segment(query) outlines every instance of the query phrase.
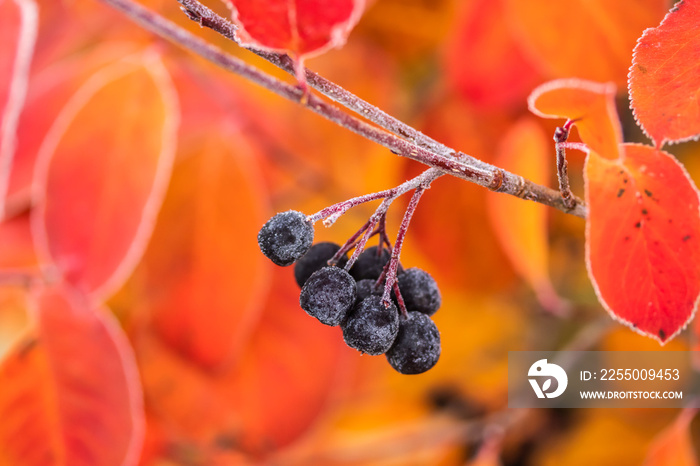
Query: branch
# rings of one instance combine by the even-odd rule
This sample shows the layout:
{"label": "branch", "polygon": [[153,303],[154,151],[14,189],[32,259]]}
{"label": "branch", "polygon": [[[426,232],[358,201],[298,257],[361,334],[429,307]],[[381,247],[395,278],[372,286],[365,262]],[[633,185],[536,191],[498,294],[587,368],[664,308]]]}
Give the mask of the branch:
{"label": "branch", "polygon": [[[356,113],[372,121],[381,127],[426,149],[444,155],[451,156],[455,154],[454,150],[436,141],[351,93],[343,88],[308,69],[304,68],[306,83],[324,95]],[[189,18],[231,40],[286,72],[296,77],[297,70],[294,61],[287,55],[254,48],[241,43],[236,34],[237,26],[214,12],[196,0],[176,0],[182,5],[182,9]],[[477,159],[473,159],[477,163],[481,163]],[[464,157],[471,157],[464,154]]]}
{"label": "branch", "polygon": [[[416,138],[421,140],[421,145],[405,140],[349,114],[311,94],[306,94],[300,89],[270,76],[215,47],[180,27],[131,0],[100,0],[122,12],[146,29],[187,49],[223,68],[240,75],[283,97],[300,104],[329,120],[385,147],[396,154],[419,162],[456,177],[469,181],[497,192],[507,193],[522,199],[531,200],[583,218],[587,215],[583,201],[576,200],[576,205],[572,210],[566,206],[558,192],[453,150],[446,154],[441,145],[432,149],[421,146],[431,145],[428,137]],[[213,20],[215,14],[209,9],[206,18],[187,7],[187,16],[208,27],[215,24]],[[388,125],[394,125],[396,120],[383,118],[384,113],[370,106],[365,116],[382,121]],[[348,93],[343,100],[355,100],[354,105],[360,106],[361,100]],[[402,124],[395,130],[400,133],[410,127]],[[310,78],[309,85],[321,85]],[[413,129],[406,134],[421,134]]]}

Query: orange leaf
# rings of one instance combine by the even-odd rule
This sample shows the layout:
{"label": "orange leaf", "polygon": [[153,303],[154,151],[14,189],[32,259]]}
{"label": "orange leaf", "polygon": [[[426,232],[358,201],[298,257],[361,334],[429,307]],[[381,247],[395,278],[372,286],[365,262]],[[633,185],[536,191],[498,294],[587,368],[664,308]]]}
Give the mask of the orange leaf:
{"label": "orange leaf", "polygon": [[130,60],[121,61],[98,72],[74,96],[61,113],[46,138],[40,151],[37,172],[37,186],[42,195],[33,218],[33,228],[38,252],[42,258],[55,264],[66,280],[83,292],[103,300],[123,283],[137,263],[149,237],[169,178],[174,148],[177,110],[172,86],[160,61],[153,53],[145,53]]}
{"label": "orange leaf", "polygon": [[17,136],[16,132],[19,118],[27,91],[29,69],[37,33],[38,19],[37,5],[31,0],[0,0],[0,219],[5,213],[5,198],[7,194],[10,170],[17,143]]}
{"label": "orange leaf", "polygon": [[359,19],[364,8],[365,0],[335,0],[331,1],[317,0],[229,0],[228,2],[234,11],[234,19],[240,28],[238,33],[244,44],[257,48],[288,52],[298,56],[320,53],[330,48],[342,46],[349,32]]}
{"label": "orange leaf", "polygon": [[141,446],[143,431],[143,417],[140,388],[135,364],[128,343],[111,316],[103,309],[95,309],[88,306],[83,297],[67,289],[39,290],[36,299],[38,325],[32,335],[10,353],[0,366],[0,379],[4,382],[0,394],[0,465],[97,465],[135,464]]}
{"label": "orange leaf", "polygon": [[453,36],[448,44],[444,60],[447,76],[458,90],[472,103],[484,108],[516,105],[520,106],[530,90],[540,81],[534,66],[524,55],[504,20],[504,7],[501,1],[483,0],[475,2],[462,2],[458,22],[454,27]]}
{"label": "orange leaf", "polygon": [[[492,194],[489,198],[489,214],[495,232],[503,248],[516,270],[535,290],[542,306],[553,312],[562,312],[565,304],[557,295],[551,283],[548,270],[549,265],[548,260],[547,208],[534,202],[523,203],[520,199],[501,194]],[[556,162],[547,137],[536,123],[530,119],[521,119],[506,133],[495,160],[496,165],[525,177],[537,183],[545,184],[549,182],[549,167]]]}
{"label": "orange leaf", "polygon": [[598,81],[611,81],[620,86],[626,83],[631,51],[637,39],[646,28],[657,24],[667,8],[667,0],[578,0],[559,2],[548,0],[507,0],[506,13],[520,42],[545,72],[550,73],[553,78],[576,77]]}
{"label": "orange leaf", "polygon": [[589,274],[601,301],[613,317],[641,333],[652,337],[663,343],[672,338],[685,327],[694,315],[700,293],[700,221],[698,191],[683,168],[671,155],[649,146],[625,144],[623,157],[616,161],[607,160],[592,152],[587,159],[585,171],[586,187],[586,200],[589,210],[587,226],[587,258]]}
{"label": "orange leaf", "polygon": [[690,424],[697,413],[697,409],[685,409],[681,413],[672,425],[671,425],[663,431],[655,438],[650,447],[645,460],[642,466],[698,466],[698,460],[693,445],[693,441],[691,434]]}
{"label": "orange leaf", "polygon": [[258,249],[256,239],[260,227],[268,217],[267,194],[263,191],[260,176],[254,169],[256,156],[241,133],[234,128],[216,127],[213,121],[208,130],[209,136],[193,138],[182,148],[183,157],[177,165],[151,241],[133,281],[139,302],[133,304],[148,307],[157,331],[164,340],[196,362],[208,367],[214,367],[230,361],[246,342],[259,317],[269,285],[268,281],[271,265]]}
{"label": "orange leaf", "polygon": [[700,27],[700,0],[684,0],[678,2],[666,16],[658,27],[647,29],[639,39],[635,48],[629,75],[629,88],[632,108],[639,123],[659,148],[666,142],[677,142],[698,137],[700,133]]}
{"label": "orange leaf", "polygon": [[34,70],[30,78],[28,92],[17,130],[17,145],[10,176],[7,197],[7,209],[9,214],[26,209],[31,203],[31,184],[33,180],[37,154],[44,138],[58,114],[79,87],[98,70],[108,64],[132,54],[143,47],[135,43],[120,42],[95,45],[94,49],[73,55],[66,59],[53,63],[42,69]]}
{"label": "orange leaf", "polygon": [[238,363],[216,372],[207,372],[171,351],[155,337],[147,334],[134,336],[134,344],[142,375],[148,411],[171,428],[167,434],[172,440],[205,446],[217,441],[235,441],[238,449],[248,452],[270,453],[291,443],[305,432],[327,407],[337,387],[338,375],[347,369],[342,355],[351,354],[344,344],[338,329],[321,325],[302,311],[298,303],[299,290],[288,269],[274,268],[273,292],[268,294],[262,318]]}
{"label": "orange leaf", "polygon": [[608,159],[617,159],[619,155],[619,145],[622,141],[622,132],[615,105],[615,86],[611,84],[603,84],[577,79],[564,79],[548,82],[535,89],[528,98],[529,109],[537,115],[546,118],[565,118],[574,120],[581,139],[591,150]]}

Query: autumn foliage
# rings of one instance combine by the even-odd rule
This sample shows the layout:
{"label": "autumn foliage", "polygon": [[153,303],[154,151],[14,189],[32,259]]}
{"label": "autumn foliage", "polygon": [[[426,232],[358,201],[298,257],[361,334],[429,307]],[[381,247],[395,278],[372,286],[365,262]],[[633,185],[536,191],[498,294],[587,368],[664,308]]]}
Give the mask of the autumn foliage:
{"label": "autumn foliage", "polygon": [[[275,267],[257,249],[256,232],[273,213],[293,209],[309,214],[350,197],[395,186],[424,168],[157,38],[101,2],[0,1],[0,465],[479,464],[596,464],[697,465],[700,434],[693,406],[681,411],[651,410],[507,410],[507,351],[557,349],[699,351],[700,323],[694,318],[700,293],[700,199],[694,181],[700,179],[700,0],[683,0],[672,6],[666,0],[553,2],[544,0],[408,1],[232,0],[208,5],[233,19],[245,46],[282,52],[445,144],[543,185],[557,187],[554,128],[573,120],[567,151],[572,188],[587,204],[584,220],[443,175],[422,197],[404,244],[401,261],[430,271],[441,286],[443,307],[435,316],[444,346],[439,364],[423,376],[394,374],[384,361],[347,349],[337,328],[323,327],[302,312],[292,269]],[[151,10],[277,76],[282,76],[257,58],[188,20],[174,0],[142,0]],[[316,239],[343,243],[373,212],[363,206],[348,212],[330,230],[316,224]],[[403,199],[389,210],[388,227],[395,231],[402,215]],[[632,329],[612,323],[603,309]]]}

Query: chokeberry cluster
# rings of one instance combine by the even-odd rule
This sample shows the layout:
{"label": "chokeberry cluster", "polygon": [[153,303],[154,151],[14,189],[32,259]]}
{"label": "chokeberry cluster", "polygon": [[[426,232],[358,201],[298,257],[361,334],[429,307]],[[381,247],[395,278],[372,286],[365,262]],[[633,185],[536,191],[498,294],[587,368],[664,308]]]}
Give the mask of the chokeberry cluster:
{"label": "chokeberry cluster", "polygon": [[[403,269],[400,264],[393,269],[394,277],[391,281],[391,250],[382,244],[362,250],[364,243],[359,245],[350,241],[343,246],[328,242],[313,243],[314,232],[312,222],[301,212],[289,211],[275,215],[261,228],[258,239],[261,251],[276,264],[284,266],[295,264],[294,274],[297,284],[301,287],[300,304],[302,309],[325,325],[341,327],[344,341],[348,346],[370,355],[385,355],[391,367],[403,374],[417,374],[427,371],[437,363],[441,349],[439,331],[430,317],[440,308],[441,296],[435,280],[426,272],[417,268]],[[349,259],[346,251],[353,248],[361,248]]]}

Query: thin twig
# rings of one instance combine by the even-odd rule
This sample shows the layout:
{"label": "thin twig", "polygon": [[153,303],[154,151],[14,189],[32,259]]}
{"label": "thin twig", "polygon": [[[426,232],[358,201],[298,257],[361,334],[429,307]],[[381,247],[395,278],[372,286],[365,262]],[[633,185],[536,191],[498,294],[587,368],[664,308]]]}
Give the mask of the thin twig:
{"label": "thin twig", "polygon": [[391,302],[391,290],[396,281],[397,272],[399,263],[400,255],[404,239],[412,217],[423,193],[430,186],[422,184],[416,188],[412,197],[405,211],[396,239],[395,243],[388,266],[386,270],[386,281],[383,296],[383,301],[385,306],[389,306]]}
{"label": "thin twig", "polygon": [[358,259],[360,254],[364,251],[365,246],[370,237],[376,233],[375,228],[379,222],[383,220],[390,205],[395,200],[396,196],[385,198],[376,210],[374,214],[369,218],[368,223],[369,229],[368,227],[356,245],[352,255],[345,266],[345,270],[349,271]]}
{"label": "thin twig", "polygon": [[361,235],[370,227],[371,223],[371,219],[368,219],[366,223],[349,238],[346,242],[335,254],[328,262],[328,265],[331,266],[338,264],[343,256],[349,251],[356,246],[358,242]]}
{"label": "thin twig", "polygon": [[384,146],[398,155],[412,159],[457,177],[474,183],[494,191],[506,193],[523,199],[535,201],[582,218],[586,217],[586,208],[579,200],[573,210],[568,208],[557,191],[537,184],[493,166],[453,151],[457,157],[437,153],[400,138],[348,114],[312,94],[304,94],[302,90],[274,78],[215,47],[169,21],[131,0],[101,0],[122,12],[145,28],[195,53],[219,66],[242,76],[266,88],[279,95],[304,106],[333,122]]}
{"label": "thin twig", "polygon": [[[420,194],[413,196],[406,213],[397,237],[396,248],[392,249],[384,228],[386,213],[393,200],[411,190],[422,193],[433,181],[445,173],[432,167],[417,176],[393,188],[356,197],[325,208],[307,217],[307,221],[314,223],[322,219],[325,226],[329,227],[341,216],[346,213],[349,209],[367,202],[380,199],[384,200],[367,222],[361,227],[329,261],[329,265],[337,263],[344,254],[354,247],[356,248],[346,267],[348,271],[362,252],[368,239],[376,234],[380,234],[379,249],[380,251],[384,242],[392,252],[392,259],[395,254],[396,259],[387,264],[389,272],[393,271],[394,280],[398,269],[398,255],[411,217],[417,205]],[[392,283],[387,282],[387,290],[391,288]]]}
{"label": "thin twig", "polygon": [[560,190],[563,202],[567,208],[572,209],[576,206],[577,201],[570,188],[568,173],[568,164],[565,152],[566,149],[565,144],[570,133],[570,129],[574,122],[573,120],[569,120],[561,127],[556,128],[554,135],[557,165],[557,172]]}
{"label": "thin twig", "polygon": [[445,173],[435,168],[430,168],[419,175],[393,188],[378,192],[359,196],[333,205],[325,208],[314,214],[308,216],[307,220],[313,223],[321,219],[325,219],[323,223],[327,227],[331,226],[336,220],[350,209],[364,203],[379,199],[395,198],[422,185],[428,185],[433,181]]}
{"label": "thin twig", "polygon": [[405,302],[401,294],[400,289],[398,285],[398,281],[394,281],[393,287],[394,293],[396,297],[397,306],[399,310],[401,317],[405,319],[408,318],[408,312],[406,307]]}

